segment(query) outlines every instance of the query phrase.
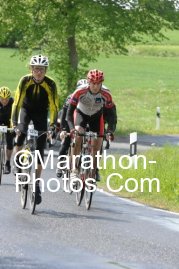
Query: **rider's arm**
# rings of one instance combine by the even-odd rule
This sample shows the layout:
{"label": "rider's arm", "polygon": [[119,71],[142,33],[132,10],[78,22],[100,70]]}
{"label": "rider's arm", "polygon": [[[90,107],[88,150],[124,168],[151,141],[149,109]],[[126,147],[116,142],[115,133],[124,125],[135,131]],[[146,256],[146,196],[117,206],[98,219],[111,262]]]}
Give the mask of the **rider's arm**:
{"label": "rider's arm", "polygon": [[74,129],[74,116],[73,115],[76,108],[76,106],[72,104],[69,104],[67,112],[67,118],[66,116],[68,124],[68,125],[70,129],[70,130]]}
{"label": "rider's arm", "polygon": [[60,119],[61,125],[61,129],[65,129],[67,124],[67,123],[66,119],[68,106],[63,106],[61,113]]}
{"label": "rider's arm", "polygon": [[74,125],[74,112],[77,106],[79,98],[79,93],[78,88],[71,96],[71,98],[69,99],[66,119],[69,127],[70,129],[71,130],[75,128]]}
{"label": "rider's arm", "polygon": [[15,94],[14,102],[12,106],[11,121],[11,126],[17,126],[19,111],[22,105],[25,94],[24,86],[27,82],[28,80],[28,76],[26,76],[22,78],[21,79],[17,87]]}
{"label": "rider's arm", "polygon": [[117,121],[115,120],[117,119],[116,110],[115,106],[111,107],[113,108],[106,108],[106,114],[105,121],[107,122],[108,126],[107,130],[112,132],[113,133],[115,132],[116,126]]}
{"label": "rider's arm", "polygon": [[[55,82],[52,80],[47,80],[49,84],[50,90],[51,91],[47,91],[48,93],[49,106],[50,114],[50,125],[52,125],[56,122],[58,111],[58,101],[57,88]],[[48,76],[47,78],[49,79]]]}
{"label": "rider's arm", "polygon": [[104,120],[108,125],[108,130],[111,130],[109,131],[114,132],[116,128],[117,122],[117,113],[115,103],[114,106],[111,108],[104,108]]}
{"label": "rider's arm", "polygon": [[103,91],[103,94],[105,102],[104,105],[103,110],[104,120],[107,122],[108,126],[108,130],[113,133],[115,131],[117,122],[117,118],[116,107],[112,99],[111,93],[108,91]]}
{"label": "rider's arm", "polygon": [[67,111],[70,103],[71,97],[72,95],[70,94],[65,101],[65,102],[62,108],[61,119],[62,129],[66,129],[68,130],[69,128],[67,120]]}

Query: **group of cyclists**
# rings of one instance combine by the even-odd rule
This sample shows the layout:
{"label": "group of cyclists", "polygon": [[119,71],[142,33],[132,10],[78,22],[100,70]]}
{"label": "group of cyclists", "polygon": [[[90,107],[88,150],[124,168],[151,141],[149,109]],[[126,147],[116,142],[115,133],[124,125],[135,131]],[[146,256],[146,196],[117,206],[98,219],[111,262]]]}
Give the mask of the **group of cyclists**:
{"label": "group of cyclists", "polygon": [[[21,150],[26,137],[29,123],[33,122],[35,130],[46,132],[48,127],[53,133],[60,123],[60,136],[62,140],[59,150],[59,156],[67,154],[71,139],[76,133],[84,133],[88,123],[90,131],[103,135],[106,122],[110,140],[114,139],[114,132],[116,127],[117,121],[116,107],[112,99],[110,91],[102,84],[104,80],[104,75],[102,71],[95,69],[88,72],[86,79],[82,79],[78,81],[75,91],[70,94],[59,113],[58,103],[57,85],[53,79],[46,75],[49,64],[48,57],[41,55],[36,55],[31,57],[30,62],[30,74],[23,76],[19,82],[16,90],[14,100],[11,96],[11,93],[8,87],[0,87],[0,125],[5,125],[14,129],[16,134],[15,143],[14,142],[14,133],[7,132],[6,136],[7,144],[6,157],[6,161],[4,173],[7,174],[11,173],[11,160],[12,152],[16,153]],[[101,149],[103,138],[99,137],[93,141],[93,160],[94,166],[93,172],[94,179],[97,168],[95,154]],[[45,133],[37,139],[36,151],[38,149],[43,161],[44,158],[44,151],[46,144],[47,134]],[[77,155],[80,153],[82,138],[76,135],[76,142],[71,153]],[[37,195],[36,203],[40,204],[42,199],[40,190],[39,181],[37,181],[36,191]],[[38,158],[38,167],[36,170],[36,178],[41,178],[42,166]],[[73,177],[78,177],[78,172],[75,166],[72,172]],[[13,170],[14,174],[20,172],[18,167],[14,166]],[[57,177],[61,177],[61,170],[57,169]],[[50,118],[49,128],[47,119],[49,112]],[[70,133],[70,136],[64,136],[64,132]],[[99,173],[97,173],[96,179],[99,180]],[[16,163],[20,162],[17,158]]]}

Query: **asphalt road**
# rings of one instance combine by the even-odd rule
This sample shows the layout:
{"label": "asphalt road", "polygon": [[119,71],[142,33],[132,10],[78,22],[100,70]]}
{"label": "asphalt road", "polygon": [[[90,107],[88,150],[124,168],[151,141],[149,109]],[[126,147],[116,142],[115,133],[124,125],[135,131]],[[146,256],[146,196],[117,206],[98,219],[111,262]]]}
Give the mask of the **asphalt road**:
{"label": "asphalt road", "polygon": [[[162,147],[165,145],[179,146],[179,135],[137,135],[137,152],[144,152],[149,149],[153,147]],[[130,137],[128,136],[118,136],[120,137],[115,137],[115,138],[114,142],[110,143],[110,148],[108,151],[109,154],[113,153],[124,154],[129,154],[130,150]],[[57,141],[54,147],[51,148],[57,153],[60,143]],[[105,143],[104,141],[104,145],[105,147]]]}
{"label": "asphalt road", "polygon": [[[168,212],[157,210],[123,199],[107,195],[98,191],[94,194],[91,211],[86,211],[84,203],[79,207],[75,204],[75,194],[70,195],[60,190],[55,193],[50,192],[45,188],[42,204],[38,206],[35,215],[31,215],[28,209],[21,210],[19,193],[15,193],[14,176],[12,175],[4,176],[0,188],[0,215],[1,219],[0,232],[0,268],[13,269],[27,269],[68,268],[111,269],[115,268],[126,269],[179,269],[179,215]],[[50,178],[55,177],[55,170],[47,168],[43,173],[42,176],[46,183]],[[50,187],[56,188],[55,181]]]}
{"label": "asphalt road", "polygon": [[[122,199],[108,195],[104,192],[96,191],[93,199],[91,211],[86,211],[84,203],[79,207],[75,204],[75,195],[66,193],[61,189],[57,192],[49,192],[46,187],[43,196],[43,201],[41,205],[37,206],[36,215],[31,215],[28,209],[22,210],[20,204],[20,194],[15,192],[15,179],[12,174],[7,176],[3,175],[2,184],[0,187],[0,217],[1,221],[0,230],[0,269],[21,269],[71,268],[110,269],[116,268],[127,269],[179,269],[179,214],[176,214],[155,209],[132,202],[126,199]],[[140,136],[138,139],[138,152],[144,151],[152,146],[160,147],[167,143],[178,146],[179,136],[164,136],[159,138],[158,136]],[[129,151],[129,142],[128,138],[119,138],[116,142],[112,143],[109,153],[117,152],[120,154],[127,154]],[[42,177],[46,183],[51,178],[55,177],[55,169],[48,169],[42,173]],[[56,188],[55,182],[52,183],[51,188]]]}
{"label": "asphalt road", "polygon": [[[165,145],[179,146],[179,135],[137,135],[137,152],[144,152],[149,149],[153,147],[162,147]],[[130,150],[130,146],[129,143],[130,139],[129,136],[123,136],[121,137],[116,137],[114,142],[112,143],[111,144],[109,152],[113,153],[128,154]]]}

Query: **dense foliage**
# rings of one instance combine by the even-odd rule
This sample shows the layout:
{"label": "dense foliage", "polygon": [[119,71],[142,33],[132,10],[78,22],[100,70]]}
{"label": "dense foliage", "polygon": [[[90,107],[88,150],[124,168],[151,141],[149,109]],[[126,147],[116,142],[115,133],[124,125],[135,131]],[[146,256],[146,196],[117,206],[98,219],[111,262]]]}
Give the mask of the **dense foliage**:
{"label": "dense foliage", "polygon": [[82,0],[40,0],[21,0],[17,1],[11,0],[6,1],[0,0],[0,45],[17,46],[25,57],[31,55],[34,50],[39,53],[43,53],[49,55],[51,67],[55,72],[62,88],[64,91],[64,95],[73,88],[76,80],[86,74],[89,62],[94,61],[102,51],[107,55],[113,53],[117,54],[126,52],[126,46],[131,43],[135,43],[142,40],[143,35],[149,35],[157,40],[163,37],[160,29],[178,27],[178,13],[175,7],[178,1],[160,0],[90,0],[86,1]]}

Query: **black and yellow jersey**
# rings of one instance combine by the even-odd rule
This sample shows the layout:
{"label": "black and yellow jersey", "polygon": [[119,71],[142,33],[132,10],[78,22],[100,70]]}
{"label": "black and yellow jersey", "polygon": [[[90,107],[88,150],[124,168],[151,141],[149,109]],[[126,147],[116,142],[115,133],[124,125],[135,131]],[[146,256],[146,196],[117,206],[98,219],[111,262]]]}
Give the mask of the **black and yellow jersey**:
{"label": "black and yellow jersey", "polygon": [[10,127],[10,123],[11,115],[12,107],[14,99],[11,97],[10,97],[8,102],[6,106],[3,106],[1,102],[0,103],[0,124],[3,124],[9,127]]}
{"label": "black and yellow jersey", "polygon": [[47,110],[51,111],[50,112],[50,124],[54,124],[57,116],[58,110],[58,103],[57,88],[55,83],[54,80],[47,76],[46,75],[41,83],[39,83],[35,82],[32,75],[30,74],[21,78],[16,91],[13,105],[12,110],[12,125],[17,125],[19,112],[21,108],[25,108],[28,112],[29,113],[37,114],[47,113]]}

